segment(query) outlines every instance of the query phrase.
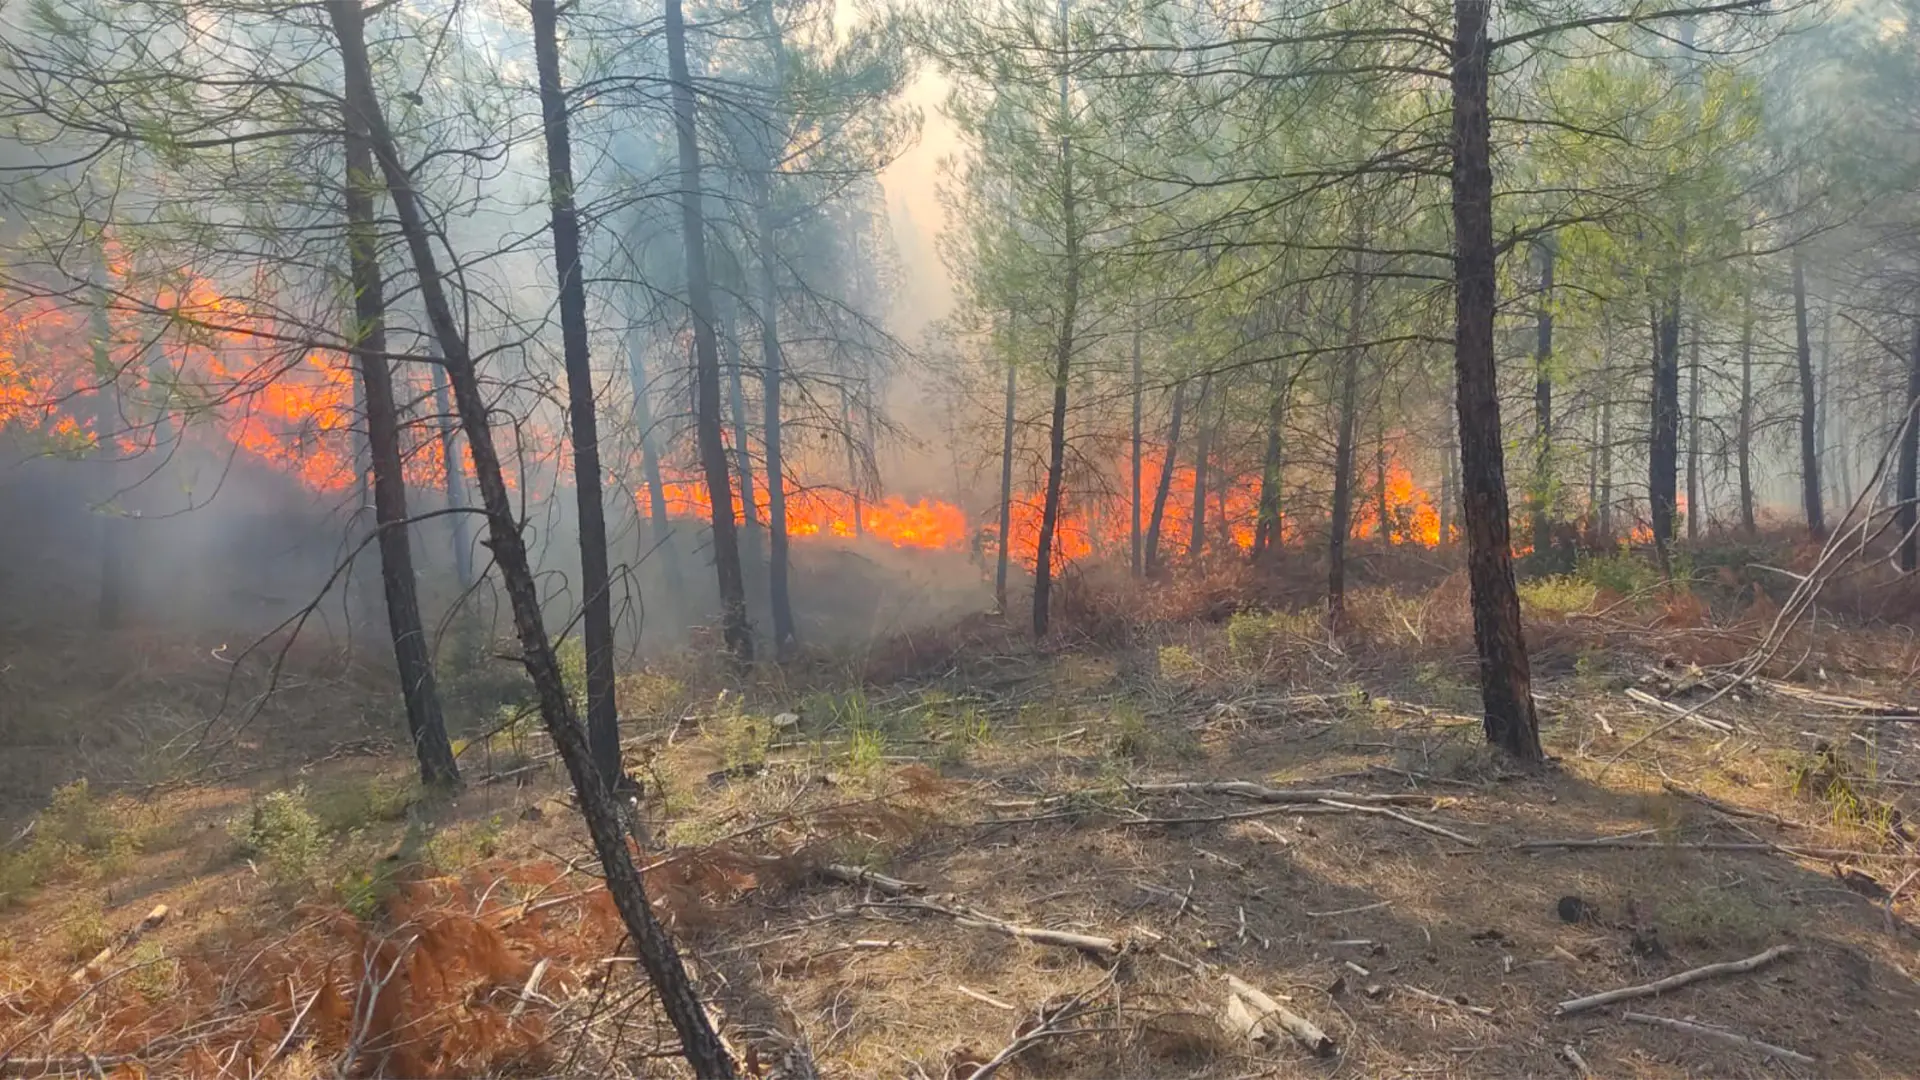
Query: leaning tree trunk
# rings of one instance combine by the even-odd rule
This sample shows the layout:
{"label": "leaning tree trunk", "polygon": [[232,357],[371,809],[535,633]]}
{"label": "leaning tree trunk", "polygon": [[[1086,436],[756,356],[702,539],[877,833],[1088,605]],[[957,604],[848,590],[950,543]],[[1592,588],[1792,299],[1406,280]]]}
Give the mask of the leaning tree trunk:
{"label": "leaning tree trunk", "polygon": [[775,233],[769,207],[768,176],[756,180],[755,224],[759,248],[758,283],[762,351],[763,441],[767,482],[769,551],[768,581],[775,654],[782,659],[790,655],[796,641],[789,586],[789,536],[786,517],[782,405],[783,357],[778,328],[778,293],[775,272]]}
{"label": "leaning tree trunk", "polygon": [[1196,439],[1194,474],[1194,494],[1190,516],[1187,555],[1190,565],[1197,569],[1204,553],[1205,541],[1207,474],[1213,429],[1205,420],[1205,410],[1209,400],[1212,375],[1204,376],[1197,406],[1201,413],[1201,420]]}
{"label": "leaning tree trunk", "polygon": [[1453,113],[1452,199],[1456,250],[1456,376],[1472,605],[1488,741],[1526,762],[1543,760],[1513,571],[1494,349],[1496,277],[1488,103],[1490,0],[1455,0],[1455,36],[1452,73]]}
{"label": "leaning tree trunk", "polygon": [[1065,440],[1070,364],[1074,342],[1080,283],[1079,239],[1070,136],[1067,129],[1070,117],[1068,0],[1058,0],[1062,56],[1059,83],[1060,159],[1065,269],[1063,302],[1053,375],[1053,393],[1046,488],[1038,540],[1033,601],[1033,624],[1036,638],[1046,635],[1050,614],[1053,548],[1061,504],[1065,462]]}
{"label": "leaning tree trunk", "polygon": [[422,782],[430,787],[455,787],[461,781],[437,694],[431,654],[420,611],[411,552],[397,405],[385,351],[383,282],[377,260],[378,239],[372,185],[378,184],[363,125],[350,112],[346,113],[346,179],[344,200],[348,219],[349,258],[355,309],[354,347],[364,393],[378,545],[388,620],[409,728]]}
{"label": "leaning tree trunk", "polygon": [[1143,475],[1142,400],[1142,366],[1141,331],[1137,326],[1132,332],[1131,379],[1131,434],[1130,449],[1131,483],[1129,506],[1130,510],[1130,573],[1136,579],[1144,574],[1141,502]]}
{"label": "leaning tree trunk", "polygon": [[681,1041],[684,1054],[697,1076],[730,1079],[736,1075],[732,1060],[717,1037],[671,939],[655,919],[610,793],[604,787],[562,679],[554,650],[544,628],[536,582],[489,428],[488,409],[469,348],[457,325],[432,249],[432,237],[414,191],[412,174],[400,158],[380,111],[364,40],[363,15],[358,0],[329,0],[327,7],[341,51],[346,87],[346,108],[367,138],[386,182],[416,273],[430,324],[440,342],[454,397],[472,452],[493,553],[510,603],[523,663],[534,686],[544,724],[568,772],[605,876],[605,884],[634,942],[661,1003]]}
{"label": "leaning tree trunk", "polygon": [[998,538],[995,577],[995,596],[997,609],[1004,614],[1007,610],[1007,587],[1011,542],[1012,490],[1017,372],[1016,366],[1008,362],[1003,417],[1003,441],[999,498]]}
{"label": "leaning tree trunk", "polygon": [[1553,390],[1551,367],[1554,325],[1552,305],[1556,251],[1550,236],[1537,247],[1541,259],[1540,276],[1540,294],[1536,316],[1534,420],[1535,456],[1531,511],[1532,548],[1536,559],[1545,559],[1551,545],[1552,503],[1555,483],[1552,424]]}
{"label": "leaning tree trunk", "polygon": [[1804,269],[1800,252],[1796,247],[1790,254],[1796,341],[1796,355],[1800,395],[1800,452],[1804,508],[1810,533],[1816,537],[1824,536],[1826,531],[1822,503],[1818,454],[1817,401],[1810,342]]}
{"label": "leaning tree trunk", "polygon": [[[744,663],[753,659],[753,641],[748,619],[732,484],[722,432],[720,364],[716,336],[702,201],[702,170],[697,136],[696,105],[687,60],[682,0],[665,0],[665,31],[678,152],[678,175],[689,308],[693,323],[696,364],[696,439],[711,509],[712,548],[722,608],[722,637],[737,661]],[[776,476],[777,462],[769,459],[768,476]],[[769,495],[780,490],[778,481],[769,481]],[[779,517],[770,497],[770,517]]]}
{"label": "leaning tree trunk", "polygon": [[1336,634],[1342,632],[1345,626],[1345,555],[1350,532],[1353,495],[1358,376],[1361,360],[1366,279],[1358,251],[1365,246],[1363,233],[1358,239],[1350,282],[1347,345],[1341,360],[1332,501],[1329,535],[1328,609],[1330,624]]}
{"label": "leaning tree trunk", "polygon": [[1160,568],[1159,553],[1160,541],[1172,479],[1175,468],[1183,418],[1186,382],[1183,380],[1175,385],[1169,420],[1166,448],[1156,485],[1154,498],[1144,540],[1144,572],[1149,577],[1155,576]]}
{"label": "leaning tree trunk", "polygon": [[1653,538],[1663,574],[1670,576],[1674,521],[1677,510],[1679,419],[1679,334],[1681,295],[1677,280],[1653,317],[1653,370],[1649,441],[1649,505]]}
{"label": "leaning tree trunk", "polygon": [[1740,385],[1736,425],[1736,458],[1742,531],[1751,538],[1757,532],[1755,514],[1752,472],[1752,449],[1754,422],[1753,360],[1754,321],[1751,292],[1749,286],[1743,293],[1741,336],[1739,349]]}
{"label": "leaning tree trunk", "polygon": [[1282,539],[1281,518],[1281,488],[1284,472],[1286,401],[1288,387],[1282,365],[1276,363],[1271,381],[1266,435],[1253,554],[1256,559],[1266,556],[1278,549]]}
{"label": "leaning tree trunk", "polygon": [[1920,370],[1920,315],[1914,318],[1914,340],[1909,359],[1907,400],[1908,410],[1900,446],[1900,470],[1896,529],[1900,537],[1899,559],[1902,570],[1912,574],[1920,564],[1920,536],[1916,536],[1916,499],[1920,497],[1920,414]]}
{"label": "leaning tree trunk", "polygon": [[616,693],[611,588],[593,376],[591,365],[578,215],[575,204],[566,95],[560,81],[556,0],[532,0],[530,8],[546,150],[564,364],[568,389],[581,565],[588,741],[603,784],[617,795],[629,795],[634,786],[622,766]]}
{"label": "leaning tree trunk", "polygon": [[1686,516],[1687,537],[1690,545],[1698,544],[1704,514],[1703,495],[1700,470],[1701,462],[1700,446],[1701,370],[1699,351],[1699,327],[1697,316],[1690,327],[1689,352],[1688,444],[1686,468],[1687,497]]}

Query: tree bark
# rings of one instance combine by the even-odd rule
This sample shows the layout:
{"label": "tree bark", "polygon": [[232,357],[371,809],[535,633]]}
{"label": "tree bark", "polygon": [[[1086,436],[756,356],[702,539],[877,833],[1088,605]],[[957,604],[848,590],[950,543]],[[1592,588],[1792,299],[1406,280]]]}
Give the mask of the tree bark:
{"label": "tree bark", "polygon": [[1012,491],[1017,369],[1013,363],[1008,362],[1003,417],[1003,440],[999,500],[998,539],[995,579],[995,595],[997,608],[1004,614],[1007,610],[1007,585],[1011,543]]}
{"label": "tree bark", "polygon": [[[441,344],[449,381],[472,451],[492,549],[510,602],[524,665],[535,688],[543,721],[573,784],[611,896],[635,944],[663,1008],[681,1040],[685,1056],[697,1077],[733,1080],[735,1066],[715,1034],[672,941],[655,920],[610,793],[603,784],[561,677],[555,654],[544,627],[535,580],[496,452],[474,362],[456,323],[432,250],[432,239],[412,185],[412,175],[400,158],[380,111],[364,40],[359,0],[328,0],[327,8],[341,49],[346,87],[346,107],[368,139],[386,183],[416,271],[428,319]],[[678,0],[667,1],[677,11]]]}
{"label": "tree bark", "polygon": [[1131,484],[1129,505],[1130,509],[1130,573],[1136,579],[1144,575],[1141,502],[1143,475],[1142,389],[1142,334],[1137,326],[1132,332],[1131,381],[1131,437],[1130,448]]}
{"label": "tree bark", "polygon": [[411,551],[397,407],[385,350],[383,281],[377,259],[378,240],[372,191],[378,182],[363,126],[349,110],[346,114],[346,176],[344,200],[348,219],[349,262],[354,296],[354,348],[364,393],[378,545],[389,626],[411,737],[422,783],[430,787],[455,787],[461,781],[438,698],[431,656],[419,607]]}
{"label": "tree bark", "polygon": [[1061,321],[1056,350],[1047,481],[1037,552],[1033,605],[1033,624],[1036,637],[1043,637],[1048,630],[1052,581],[1052,550],[1058,522],[1064,476],[1065,438],[1070,364],[1074,342],[1080,282],[1079,241],[1071,146],[1070,125],[1069,47],[1068,0],[1059,0],[1061,63],[1059,86],[1060,155],[1065,274]]}
{"label": "tree bark", "polygon": [[1389,450],[1384,411],[1384,402],[1379,405],[1381,425],[1375,456],[1375,478],[1374,487],[1379,540],[1383,548],[1393,545],[1393,532],[1389,502],[1388,479]]}
{"label": "tree bark", "polygon": [[128,517],[112,504],[124,495],[121,477],[123,470],[114,436],[125,426],[117,376],[111,355],[112,330],[108,316],[107,269],[103,252],[97,245],[94,251],[92,301],[88,320],[93,372],[102,381],[96,392],[94,457],[101,462],[101,497],[98,503],[100,547],[100,585],[96,613],[97,625],[103,630],[116,629],[122,620],[126,599],[127,577]]}
{"label": "tree bark", "polygon": [[1920,316],[1914,316],[1914,339],[1909,359],[1906,426],[1901,436],[1899,485],[1896,530],[1900,537],[1899,560],[1903,571],[1913,573],[1920,564],[1920,536],[1916,536],[1916,499],[1920,497],[1920,416],[1916,416],[1916,409],[1920,407]]}
{"label": "tree bark", "polygon": [[1526,763],[1543,760],[1513,572],[1494,349],[1496,274],[1493,222],[1493,179],[1490,154],[1488,0],[1455,0],[1455,35],[1452,72],[1453,120],[1452,200],[1456,251],[1456,372],[1471,593],[1488,741]]}
{"label": "tree bark", "polygon": [[449,516],[452,551],[458,583],[464,592],[474,584],[472,541],[469,515],[463,512],[468,508],[465,468],[458,440],[458,417],[453,413],[445,372],[436,341],[430,338],[429,345],[431,379],[437,416],[436,425],[444,464],[444,492],[448,509],[456,511]]}
{"label": "tree bark", "polygon": [[1338,409],[1332,501],[1329,534],[1328,608],[1330,624],[1336,634],[1345,630],[1345,555],[1352,524],[1351,520],[1354,479],[1358,373],[1361,362],[1366,279],[1359,251],[1365,244],[1364,230],[1356,224],[1356,252],[1350,278],[1347,344],[1342,356],[1337,395]]}
{"label": "tree bark", "polygon": [[1685,512],[1688,543],[1693,546],[1698,543],[1704,513],[1700,448],[1701,370],[1699,350],[1699,325],[1697,316],[1690,325],[1689,346],[1688,446],[1686,467],[1687,503]]}
{"label": "tree bark", "polygon": [[634,401],[634,422],[640,438],[644,479],[647,486],[650,542],[665,563],[665,580],[671,583],[677,581],[677,557],[659,453],[653,431],[654,420],[651,413],[649,379],[645,361],[647,331],[638,321],[643,316],[637,311],[631,316],[636,322],[629,332],[627,343],[628,366]]}
{"label": "tree bark", "polygon": [[1678,456],[1680,412],[1679,395],[1679,341],[1681,294],[1677,278],[1653,317],[1654,346],[1649,457],[1649,506],[1653,537],[1663,574],[1671,575],[1671,552],[1677,508]]}
{"label": "tree bark", "polygon": [[1814,537],[1824,537],[1826,530],[1823,509],[1818,455],[1816,390],[1811,351],[1803,259],[1796,247],[1790,254],[1800,398],[1800,440],[1803,504],[1809,530]]}
{"label": "tree bark", "polygon": [[622,765],[616,695],[610,576],[596,410],[588,331],[578,215],[574,200],[567,99],[560,80],[556,0],[531,0],[530,9],[543,122],[565,372],[567,380],[581,561],[588,741],[603,784],[618,796],[634,788]]}
{"label": "tree bark", "polygon": [[[722,609],[722,637],[738,663],[750,662],[754,652],[748,617],[731,479],[722,432],[720,376],[703,209],[702,173],[696,121],[696,103],[687,61],[685,26],[681,0],[665,0],[665,31],[677,143],[682,228],[689,305],[693,323],[696,360],[696,440],[710,502],[714,560]],[[781,516],[772,499],[782,485],[769,480],[769,526]],[[768,476],[773,477],[778,463],[769,457]]]}
{"label": "tree bark", "polygon": [[1750,537],[1757,533],[1752,474],[1752,456],[1754,399],[1753,384],[1753,343],[1755,326],[1752,305],[1751,286],[1743,288],[1740,351],[1740,392],[1736,425],[1736,450],[1740,511],[1743,532]]}
{"label": "tree bark", "polygon": [[1177,460],[1177,450],[1180,440],[1183,417],[1186,382],[1182,380],[1175,385],[1169,420],[1166,448],[1156,485],[1154,498],[1144,541],[1144,572],[1149,577],[1156,576],[1160,568],[1159,550],[1166,505]]}
{"label": "tree bark", "polygon": [[1197,409],[1202,417],[1197,433],[1195,449],[1195,470],[1194,493],[1189,523],[1190,527],[1186,553],[1191,566],[1197,569],[1204,553],[1205,543],[1207,476],[1209,454],[1213,431],[1212,425],[1206,422],[1205,410],[1209,402],[1212,374],[1206,374],[1203,378]]}
{"label": "tree bark", "polygon": [[727,312],[725,319],[729,331],[726,335],[731,419],[732,424],[735,468],[739,478],[744,559],[750,565],[760,560],[759,525],[750,442],[750,427],[747,419],[744,392],[744,350],[739,338],[736,305],[726,301]]}
{"label": "tree bark", "polygon": [[1284,472],[1286,401],[1288,387],[1282,365],[1276,363],[1271,380],[1258,516],[1252,553],[1256,559],[1268,556],[1279,548],[1282,538],[1281,517],[1282,487]]}
{"label": "tree bark", "polygon": [[1551,547],[1552,503],[1555,482],[1553,446],[1553,387],[1551,369],[1554,321],[1552,307],[1556,253],[1552,237],[1548,237],[1536,249],[1540,258],[1540,292],[1536,317],[1534,420],[1535,455],[1532,500],[1532,547],[1536,558],[1545,558]]}
{"label": "tree bark", "polygon": [[789,588],[789,540],[785,507],[782,403],[783,357],[778,330],[778,291],[775,273],[776,239],[769,203],[771,178],[763,175],[755,180],[755,223],[759,249],[758,276],[762,357],[763,441],[767,480],[769,554],[768,581],[775,655],[785,660],[797,644]]}
{"label": "tree bark", "polygon": [[1599,539],[1603,544],[1611,544],[1613,539],[1613,395],[1609,354],[1603,361],[1603,380],[1601,414],[1599,495],[1597,519]]}

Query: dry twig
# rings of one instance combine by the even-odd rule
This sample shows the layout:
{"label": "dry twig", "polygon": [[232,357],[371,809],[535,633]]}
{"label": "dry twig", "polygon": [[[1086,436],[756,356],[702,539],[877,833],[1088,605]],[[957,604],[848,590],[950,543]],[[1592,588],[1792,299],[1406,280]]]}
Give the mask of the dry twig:
{"label": "dry twig", "polygon": [[1709,978],[1754,971],[1794,952],[1794,947],[1780,944],[1754,956],[1742,960],[1709,965],[1684,971],[1652,983],[1620,988],[1559,1003],[1553,1012],[1557,1016],[1565,1016],[1625,1000],[1658,994]]}
{"label": "dry twig", "polygon": [[1708,1037],[1760,1052],[1765,1055],[1807,1065],[1818,1064],[1816,1058],[1756,1039],[1719,1028],[1683,1020],[1656,1016],[1628,1011],[1622,1014],[1623,1020],[1662,1027]]}

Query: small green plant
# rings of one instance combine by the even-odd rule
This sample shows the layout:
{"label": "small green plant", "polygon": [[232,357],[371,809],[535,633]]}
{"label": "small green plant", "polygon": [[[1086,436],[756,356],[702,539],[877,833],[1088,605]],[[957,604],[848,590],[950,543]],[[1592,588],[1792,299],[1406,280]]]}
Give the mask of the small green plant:
{"label": "small green plant", "polygon": [[176,992],[180,967],[178,960],[167,956],[163,946],[157,941],[141,941],[125,958],[129,969],[125,979],[132,987],[150,1002],[158,1002],[169,998]]}
{"label": "small green plant", "polygon": [[1659,568],[1652,562],[1625,549],[1616,553],[1583,557],[1577,565],[1576,576],[1585,580],[1598,589],[1622,596],[1632,596],[1652,589],[1662,581]]}
{"label": "small green plant", "polygon": [[1520,582],[1517,587],[1524,614],[1533,615],[1553,614],[1557,616],[1590,609],[1598,596],[1599,586],[1588,578],[1568,574],[1546,576]]}
{"label": "small green plant", "polygon": [[502,818],[496,815],[483,822],[470,822],[444,829],[434,834],[424,845],[423,862],[440,873],[456,873],[496,855],[505,830]]}
{"label": "small green plant", "polygon": [[373,824],[403,821],[421,796],[413,776],[390,776],[373,775],[351,777],[319,788],[311,793],[305,801],[325,833],[344,833]]}
{"label": "small green plant", "polygon": [[76,907],[61,927],[62,952],[66,959],[78,963],[90,960],[109,944],[111,932],[101,907],[95,902]]}
{"label": "small green plant", "polygon": [[304,790],[270,792],[253,803],[246,814],[230,823],[228,832],[242,855],[262,866],[269,880],[279,885],[294,884],[310,878],[328,849],[319,819],[307,808]]}
{"label": "small green plant", "polygon": [[349,871],[336,882],[335,889],[343,908],[356,918],[364,922],[373,920],[395,892],[401,861],[384,858],[369,868],[357,868]]}
{"label": "small green plant", "polygon": [[564,685],[577,706],[584,704],[586,692],[586,664],[584,639],[576,635],[555,642],[555,653]]}
{"label": "small green plant", "polygon": [[851,732],[849,747],[849,768],[856,773],[870,774],[883,766],[887,748],[886,733],[877,727],[864,723],[854,727]]}
{"label": "small green plant", "polygon": [[113,878],[129,869],[140,850],[140,837],[127,824],[123,811],[96,798],[83,778],[56,789],[34,828],[31,839],[24,849],[0,854],[0,908],[9,905],[55,877],[68,873],[88,878]]}
{"label": "small green plant", "polygon": [[1165,679],[1181,682],[1191,682],[1199,680],[1205,673],[1204,666],[1188,647],[1177,645],[1168,645],[1160,648],[1158,655],[1159,675]]}

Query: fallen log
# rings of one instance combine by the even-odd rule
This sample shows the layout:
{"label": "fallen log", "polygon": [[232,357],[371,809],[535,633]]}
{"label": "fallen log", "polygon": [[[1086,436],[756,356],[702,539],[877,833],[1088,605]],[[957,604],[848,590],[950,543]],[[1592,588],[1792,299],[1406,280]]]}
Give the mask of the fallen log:
{"label": "fallen log", "polygon": [[1229,990],[1221,1024],[1230,1034],[1265,1046],[1278,1041],[1278,1032],[1283,1032],[1318,1057],[1331,1057],[1337,1050],[1337,1043],[1309,1020],[1289,1010],[1261,990],[1229,973],[1224,976]]}
{"label": "fallen log", "polygon": [[1655,995],[1705,979],[1754,971],[1794,952],[1791,945],[1778,945],[1754,956],[1742,960],[1708,965],[1684,971],[1652,983],[1625,987],[1558,1003],[1554,1011],[1554,1016],[1566,1016],[1625,1000]]}
{"label": "fallen log", "polygon": [[1387,807],[1358,805],[1330,798],[1323,798],[1317,801],[1323,805],[1347,811],[1387,816],[1428,832],[1443,836],[1471,847],[1480,846],[1478,841],[1462,834]]}
{"label": "fallen log", "polygon": [[1130,790],[1143,794],[1231,795],[1262,802],[1314,804],[1329,799],[1355,803],[1431,806],[1434,801],[1433,796],[1414,793],[1357,793],[1326,789],[1278,789],[1247,781],[1179,781],[1128,785]]}
{"label": "fallen log", "polygon": [[85,964],[71,973],[68,978],[69,983],[78,983],[89,979],[98,978],[107,963],[118,953],[131,947],[145,934],[163,924],[171,913],[167,904],[157,904],[137,925],[128,931],[116,942],[105,947]]}

